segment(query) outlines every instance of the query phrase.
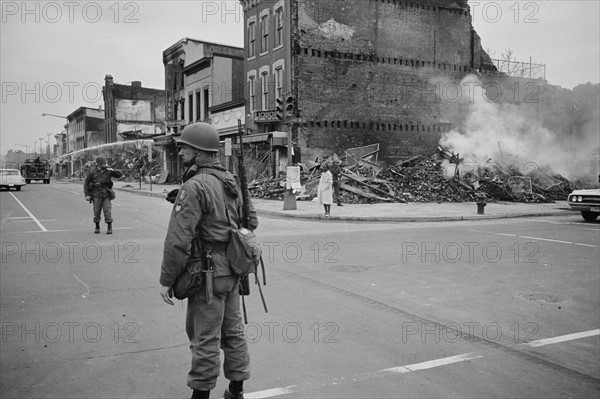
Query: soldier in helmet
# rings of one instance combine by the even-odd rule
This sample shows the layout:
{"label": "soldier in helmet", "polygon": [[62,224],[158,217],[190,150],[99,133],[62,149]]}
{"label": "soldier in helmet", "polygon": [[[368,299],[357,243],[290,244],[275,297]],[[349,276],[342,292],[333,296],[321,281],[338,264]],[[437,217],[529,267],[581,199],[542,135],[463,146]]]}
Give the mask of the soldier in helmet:
{"label": "soldier in helmet", "polygon": [[113,177],[118,178],[122,176],[122,172],[107,166],[107,159],[101,155],[96,158],[96,166],[87,175],[84,182],[84,192],[86,201],[93,203],[93,207],[95,228],[94,233],[99,234],[100,228],[101,212],[104,213],[105,222],[107,223],[107,234],[112,234],[112,207],[111,200],[114,199],[114,192],[112,191],[113,183],[111,179]]}
{"label": "soldier in helmet", "polygon": [[[191,369],[188,374],[188,386],[193,389],[192,399],[208,398],[220,373],[220,347],[224,353],[224,375],[230,382],[224,394],[225,399],[243,399],[243,382],[250,377],[249,355],[239,306],[239,277],[232,274],[226,252],[231,228],[230,221],[239,225],[242,200],[240,188],[234,176],[221,165],[218,157],[219,137],[215,128],[205,123],[194,123],[185,127],[178,142],[179,153],[188,169],[181,188],[176,194],[165,240],[160,279],[160,294],[165,302],[172,305],[171,290],[178,276],[182,273],[192,254],[192,241],[199,236],[203,258],[208,253],[214,272],[211,277],[213,282],[212,300],[207,299],[205,280],[200,292],[188,299],[186,318],[186,332],[189,338],[192,358]],[[254,230],[258,224],[254,207],[250,204],[250,229]]]}

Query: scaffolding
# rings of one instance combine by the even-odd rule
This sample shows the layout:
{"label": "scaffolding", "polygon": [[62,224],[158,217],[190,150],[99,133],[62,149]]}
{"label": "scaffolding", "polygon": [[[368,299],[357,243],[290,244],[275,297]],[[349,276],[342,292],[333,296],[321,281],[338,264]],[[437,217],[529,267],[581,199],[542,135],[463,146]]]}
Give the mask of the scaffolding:
{"label": "scaffolding", "polygon": [[507,74],[508,76],[535,79],[542,79],[546,80],[546,64],[533,63],[530,56],[529,62],[525,62],[502,59],[492,59],[493,63],[497,67],[498,71]]}

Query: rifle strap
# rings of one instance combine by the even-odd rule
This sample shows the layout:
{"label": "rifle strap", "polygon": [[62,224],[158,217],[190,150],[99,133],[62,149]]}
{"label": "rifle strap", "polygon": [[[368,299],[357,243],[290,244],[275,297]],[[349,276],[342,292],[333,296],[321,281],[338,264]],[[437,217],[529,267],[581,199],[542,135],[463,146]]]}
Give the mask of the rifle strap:
{"label": "rifle strap", "polygon": [[[209,168],[203,167],[203,172],[210,174],[217,178],[221,183],[225,199],[228,196],[225,190],[223,179],[216,171]],[[268,313],[266,302],[264,296],[258,276],[258,272],[255,268],[254,272],[255,276],[255,281],[258,286],[261,299],[264,308],[266,313]],[[266,276],[264,264],[263,260],[261,255],[260,261],[263,277],[263,284],[266,285]],[[241,295],[242,299],[242,304],[245,324],[247,324],[247,318],[245,302],[244,295]],[[235,226],[232,224],[227,205],[227,201],[224,200],[225,204],[226,215],[231,229]]]}

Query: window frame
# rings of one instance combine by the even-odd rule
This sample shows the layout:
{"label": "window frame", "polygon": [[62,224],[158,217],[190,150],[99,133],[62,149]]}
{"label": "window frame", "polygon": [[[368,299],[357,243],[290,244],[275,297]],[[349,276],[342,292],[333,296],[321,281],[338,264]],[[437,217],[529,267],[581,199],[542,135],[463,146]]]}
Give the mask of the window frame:
{"label": "window frame", "polygon": [[248,58],[251,59],[255,57],[256,57],[256,20],[254,19],[248,21]]}
{"label": "window frame", "polygon": [[261,90],[262,110],[264,111],[268,110],[268,106],[269,88],[269,73],[268,71],[265,71],[261,72]]}
{"label": "window frame", "polygon": [[274,17],[274,49],[278,48],[283,47],[283,37],[284,33],[283,28],[283,7],[280,7],[275,10]]}

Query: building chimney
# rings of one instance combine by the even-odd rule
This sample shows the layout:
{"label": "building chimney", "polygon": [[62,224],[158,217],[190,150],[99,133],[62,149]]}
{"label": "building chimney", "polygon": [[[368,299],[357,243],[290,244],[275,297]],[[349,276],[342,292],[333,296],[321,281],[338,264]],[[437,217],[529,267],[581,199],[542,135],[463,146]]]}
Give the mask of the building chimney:
{"label": "building chimney", "polygon": [[141,88],[142,86],[141,81],[132,81],[131,84],[131,86],[137,88]]}

